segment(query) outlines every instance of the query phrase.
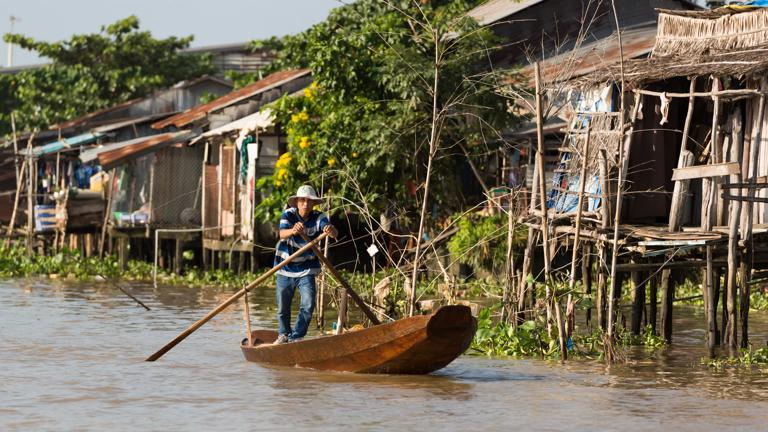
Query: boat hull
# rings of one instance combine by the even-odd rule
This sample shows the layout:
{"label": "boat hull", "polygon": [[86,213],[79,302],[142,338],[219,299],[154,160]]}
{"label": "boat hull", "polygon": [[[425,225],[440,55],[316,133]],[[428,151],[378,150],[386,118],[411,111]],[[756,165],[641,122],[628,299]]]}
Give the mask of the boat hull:
{"label": "boat hull", "polygon": [[444,306],[431,315],[406,318],[400,320],[334,336],[327,336],[278,345],[271,345],[277,336],[277,332],[260,330],[252,332],[254,346],[241,345],[245,360],[273,365],[299,367],[322,370],[378,374],[426,374],[446,366],[469,348],[476,329],[476,320],[467,306]]}

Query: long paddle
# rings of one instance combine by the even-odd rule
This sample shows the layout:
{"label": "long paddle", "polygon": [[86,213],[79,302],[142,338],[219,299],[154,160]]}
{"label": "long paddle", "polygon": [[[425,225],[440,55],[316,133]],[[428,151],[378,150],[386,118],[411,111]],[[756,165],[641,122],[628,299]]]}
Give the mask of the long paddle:
{"label": "long paddle", "polygon": [[210,312],[181,333],[170,342],[158,351],[147,358],[146,361],[154,361],[158,359],[215,316],[236,301],[246,293],[270,277],[280,269],[302,254],[316,246],[317,243],[329,235],[323,232],[321,235],[301,248],[277,265],[233,295]]}
{"label": "long paddle", "polygon": [[349,295],[361,309],[374,325],[380,324],[381,322],[365,303],[361,297],[353,290],[347,281],[346,281],[314,243],[310,242],[309,238],[305,234],[301,234],[301,236],[312,248],[314,252],[323,263],[331,274],[344,288]]}

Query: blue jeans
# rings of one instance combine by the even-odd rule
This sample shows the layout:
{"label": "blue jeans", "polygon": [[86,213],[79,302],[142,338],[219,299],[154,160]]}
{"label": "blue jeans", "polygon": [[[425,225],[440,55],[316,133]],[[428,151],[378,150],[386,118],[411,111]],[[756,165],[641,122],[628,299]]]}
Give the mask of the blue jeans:
{"label": "blue jeans", "polygon": [[[286,334],[292,339],[301,338],[305,336],[307,332],[315,306],[316,294],[315,275],[311,275],[300,277],[290,277],[278,274],[276,291],[278,311],[277,313],[279,334]],[[297,317],[293,331],[290,326],[291,316],[291,307],[292,301],[296,288],[298,288],[301,298],[300,308]]]}

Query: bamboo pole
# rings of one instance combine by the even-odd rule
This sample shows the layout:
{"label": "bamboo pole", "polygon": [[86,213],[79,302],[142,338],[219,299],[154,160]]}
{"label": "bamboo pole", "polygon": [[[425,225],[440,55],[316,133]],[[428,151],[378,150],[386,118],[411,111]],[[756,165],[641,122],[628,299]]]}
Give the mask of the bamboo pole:
{"label": "bamboo pole", "polygon": [[433,159],[437,152],[438,144],[437,142],[439,133],[438,106],[438,90],[441,54],[439,47],[440,39],[437,34],[434,34],[434,69],[433,67],[434,79],[432,93],[433,98],[432,105],[432,120],[429,145],[429,151],[426,176],[424,186],[424,195],[420,214],[419,227],[416,242],[411,279],[411,290],[408,307],[408,316],[414,315],[417,298],[416,294],[420,260],[420,253],[422,238],[424,234],[426,213],[428,203],[430,183],[432,172]]}
{"label": "bamboo pole", "polygon": [[[737,354],[737,319],[736,308],[738,285],[737,273],[739,268],[738,257],[739,226],[740,222],[741,200],[729,200],[729,211],[728,262],[728,281],[727,285],[728,295],[728,318],[727,332],[729,349],[732,356]],[[741,157],[742,151],[743,129],[741,108],[737,107],[731,117],[732,135],[730,157],[730,161],[738,161]],[[735,183],[741,183],[742,178],[741,173],[730,175],[730,182]]]}
{"label": "bamboo pole", "polygon": [[244,318],[246,326],[248,346],[253,346],[253,340],[251,324],[250,313],[249,303],[248,296],[247,292],[243,294],[244,306]]}
{"label": "bamboo pole", "polygon": [[[752,266],[754,255],[753,220],[754,204],[752,201],[747,201],[745,211],[744,225],[742,228],[744,231],[743,240],[746,248],[743,260],[742,285],[740,304],[741,320],[741,347],[746,348],[748,341],[748,326],[750,286]],[[760,154],[760,149],[763,140],[762,131],[765,113],[766,98],[764,94],[761,94],[758,104],[757,125],[753,133],[754,138],[751,144],[749,158],[749,170],[746,174],[749,178],[749,186],[747,193],[749,198],[754,198],[758,174],[758,166]],[[761,89],[766,88],[766,83],[764,79],[761,83]]]}
{"label": "bamboo pole", "polygon": [[543,247],[545,274],[545,284],[547,312],[547,319],[548,333],[552,317],[551,310],[554,305],[555,308],[558,332],[558,336],[562,360],[567,360],[567,351],[565,330],[562,317],[561,317],[559,305],[554,291],[554,287],[551,282],[551,256],[550,251],[548,214],[546,194],[545,169],[543,153],[545,145],[543,131],[543,109],[542,96],[543,92],[540,68],[539,62],[534,64],[535,75],[536,97],[537,151],[536,156],[537,160],[540,190],[542,239]]}
{"label": "bamboo pole", "polygon": [[658,288],[658,277],[651,277],[650,283],[649,294],[649,313],[648,322],[650,323],[653,334],[657,334],[657,310]]}
{"label": "bamboo pole", "polygon": [[576,274],[576,264],[578,259],[581,224],[582,215],[584,203],[584,197],[586,181],[586,173],[587,163],[589,159],[589,150],[591,134],[591,128],[588,126],[583,150],[578,193],[578,201],[575,222],[575,231],[571,262],[569,292],[567,299],[566,314],[566,320],[568,324],[566,335],[570,336],[573,330],[574,324],[574,308],[572,292],[575,290]]}
{"label": "bamboo pole", "polygon": [[324,254],[319,249],[305,234],[301,234],[301,237],[309,244],[310,244],[313,251],[324,265],[329,272],[342,286],[346,292],[346,295],[349,295],[362,311],[375,326],[381,323],[381,322],[359,295],[357,294]]}
{"label": "bamboo pole", "polygon": [[[544,120],[543,118],[542,87],[539,62],[534,64],[535,82],[535,88],[536,94],[535,99],[536,109],[537,143],[535,158],[536,170],[538,177],[538,196],[540,204],[541,214],[541,221],[540,225],[542,233],[542,238],[545,273],[545,281],[548,281],[550,274],[549,238],[546,184],[546,169],[544,164],[543,151],[544,144],[543,125]],[[545,283],[546,294],[547,298],[547,325],[550,326],[551,315],[549,305],[551,299],[549,283]],[[535,203],[533,207],[535,210]]]}
{"label": "bamboo pole", "polygon": [[15,195],[13,208],[9,225],[7,229],[6,236],[7,236],[5,244],[6,248],[10,246],[11,241],[15,225],[16,217],[18,213],[18,209],[21,192],[25,175],[27,168],[27,164],[23,163],[19,171],[19,175]]}
{"label": "bamboo pole", "polygon": [[[635,98],[634,105],[630,120],[630,127],[626,134],[625,138],[619,142],[619,157],[620,159],[617,190],[616,205],[614,213],[614,223],[613,244],[611,258],[611,282],[609,290],[608,307],[607,328],[609,339],[613,341],[615,316],[614,318],[615,301],[617,292],[616,266],[618,258],[618,250],[619,246],[618,242],[621,210],[622,206],[623,188],[627,173],[630,153],[634,130],[634,125],[640,105],[640,97],[638,94]],[[623,131],[623,110],[619,129]]]}
{"label": "bamboo pole", "polygon": [[[583,293],[585,297],[591,296],[592,292],[592,254],[591,256],[592,247],[590,243],[586,242],[583,247],[582,270],[582,280],[584,292]],[[591,324],[592,312],[592,308],[587,308],[585,312],[585,318],[588,328]]]}
{"label": "bamboo pole", "polygon": [[32,250],[32,245],[34,233],[34,201],[35,197],[36,173],[34,158],[31,153],[31,143],[29,144],[27,158],[29,176],[28,174],[27,211],[27,226],[26,241],[27,251],[31,256]]}
{"label": "bamboo pole", "polygon": [[252,289],[268,279],[280,269],[291,262],[295,259],[314,247],[321,241],[329,235],[326,233],[322,233],[318,237],[302,247],[279,264],[275,266],[258,278],[220,304],[205,316],[186,329],[170,342],[153,354],[148,357],[145,361],[155,361],[161,357],[195,331]]}
{"label": "bamboo pole", "polygon": [[750,89],[713,90],[709,92],[696,92],[692,90],[687,93],[663,92],[652,91],[641,89],[636,89],[632,91],[636,94],[651,96],[656,97],[660,97],[662,94],[669,98],[686,98],[693,99],[697,97],[710,98],[726,99],[730,97],[757,96],[765,96],[766,92]]}
{"label": "bamboo pole", "polygon": [[508,199],[507,242],[506,261],[505,259],[506,281],[503,293],[503,299],[502,320],[508,320],[513,314],[513,306],[514,302],[510,298],[512,291],[514,282],[513,278],[515,273],[514,264],[513,248],[515,225],[515,221],[513,209],[513,193],[510,191]]}
{"label": "bamboo pole", "polygon": [[99,246],[99,257],[104,257],[106,237],[112,209],[114,190],[117,186],[115,175],[116,170],[112,169],[109,176],[107,194],[107,200],[100,241]]}

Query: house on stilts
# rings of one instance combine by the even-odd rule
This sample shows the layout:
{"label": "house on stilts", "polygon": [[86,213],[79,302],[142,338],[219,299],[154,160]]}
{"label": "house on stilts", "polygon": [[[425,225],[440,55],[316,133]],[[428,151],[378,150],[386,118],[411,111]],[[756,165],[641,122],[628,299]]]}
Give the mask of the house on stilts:
{"label": "house on stilts", "polygon": [[[616,320],[622,281],[627,275],[634,304],[629,321],[632,333],[639,334],[645,322],[659,329],[668,342],[672,340],[672,313],[676,283],[685,278],[700,281],[705,305],[706,343],[712,356],[720,344],[732,351],[749,343],[749,303],[753,279],[768,267],[768,257],[761,252],[768,246],[768,144],[765,107],[768,84],[768,8],[732,9],[728,7],[709,11],[660,10],[655,41],[649,57],[601,63],[582,76],[564,76],[545,66],[536,66],[534,76],[538,92],[546,104],[562,104],[567,123],[552,181],[541,181],[539,175],[533,180],[531,212],[524,221],[531,227],[522,274],[531,273],[533,257],[539,249],[547,262],[564,255],[572,261],[569,270],[582,269],[584,295],[595,297],[598,324],[610,332]],[[521,307],[532,301],[532,288],[522,279],[515,296]],[[661,316],[657,318],[657,296],[661,296]],[[536,142],[537,166],[543,149]],[[539,116],[539,132],[547,120]]]}

